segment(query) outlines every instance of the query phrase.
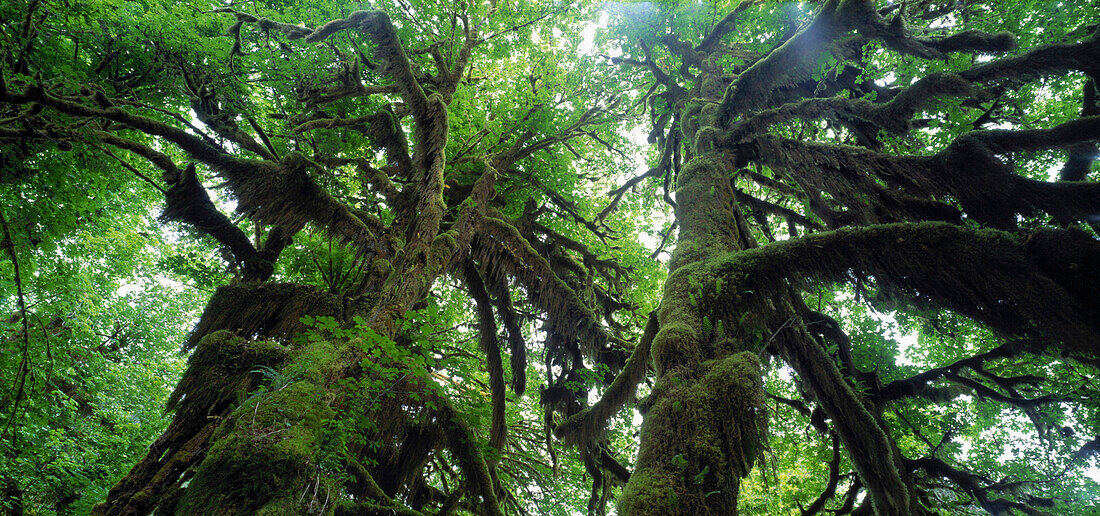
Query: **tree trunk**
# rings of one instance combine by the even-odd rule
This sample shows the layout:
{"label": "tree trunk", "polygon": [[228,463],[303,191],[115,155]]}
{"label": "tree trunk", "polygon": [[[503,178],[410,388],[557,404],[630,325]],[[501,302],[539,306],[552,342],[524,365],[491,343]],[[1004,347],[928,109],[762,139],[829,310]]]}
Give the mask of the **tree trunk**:
{"label": "tree trunk", "polygon": [[748,474],[758,453],[763,425],[761,373],[757,355],[761,344],[735,332],[725,335],[724,328],[737,322],[717,320],[713,308],[704,305],[704,289],[712,289],[716,280],[698,275],[700,263],[742,247],[728,171],[722,154],[710,151],[690,159],[678,177],[676,217],[680,225],[679,239],[671,260],[659,316],[660,329],[651,347],[659,378],[646,405],[637,465],[618,503],[621,515],[669,514],[736,514],[740,478]]}

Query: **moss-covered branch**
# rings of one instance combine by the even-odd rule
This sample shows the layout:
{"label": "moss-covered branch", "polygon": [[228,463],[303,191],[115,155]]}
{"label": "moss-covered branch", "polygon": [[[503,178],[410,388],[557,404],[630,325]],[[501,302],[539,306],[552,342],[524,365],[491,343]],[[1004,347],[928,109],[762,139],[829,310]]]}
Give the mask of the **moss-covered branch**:
{"label": "moss-covered branch", "polygon": [[154,119],[134,114],[115,106],[100,93],[96,98],[98,104],[94,106],[49,94],[39,85],[30,85],[22,92],[0,91],[0,102],[12,104],[28,104],[36,102],[71,116],[108,120],[120,123],[149,135],[161,137],[180,147],[194,158],[215,167],[231,166],[237,158],[232,157],[222,149],[197,136],[192,135],[185,131]]}
{"label": "moss-covered branch", "polygon": [[1007,81],[1018,84],[1043,76],[1072,71],[1081,71],[1095,75],[1098,71],[1096,62],[1100,61],[1100,38],[1091,37],[1083,42],[1074,44],[1055,44],[1036,48],[1020,55],[1000,59],[974,67],[961,73],[964,79],[977,82]]}
{"label": "moss-covered branch", "polygon": [[[108,107],[93,106],[48,94],[38,87],[30,86],[22,93],[0,92],[0,102],[19,104],[37,102],[68,115],[117,122],[152,136],[157,136],[180,147],[193,158],[210,166],[227,180],[227,184],[239,200],[238,209],[243,212],[251,212],[256,221],[269,225],[281,225],[288,234],[296,233],[309,221],[317,222],[331,234],[364,248],[372,247],[374,239],[368,227],[351,212],[349,208],[335,199],[308,176],[307,169],[314,165],[300,153],[290,153],[279,162],[244,159],[230,155],[225,151],[186,131],[151,118],[138,115],[107,103]],[[162,166],[162,160],[158,159],[155,163]]]}
{"label": "moss-covered branch", "polygon": [[575,414],[555,428],[554,432],[557,438],[574,445],[585,445],[599,437],[604,430],[609,419],[618,412],[633,398],[637,388],[649,369],[651,344],[658,331],[658,323],[655,311],[650,316],[643,335],[633,351],[622,371],[617,375],[600,400],[593,405]]}
{"label": "moss-covered branch", "polygon": [[[1088,176],[1092,165],[1099,153],[1095,142],[1082,142],[1069,147],[1067,160],[1059,174],[1059,181],[1082,181]],[[1082,94],[1082,101],[1081,118],[1100,116],[1100,103],[1096,92],[1097,80],[1091,77],[1086,79]]]}
{"label": "moss-covered branch", "polygon": [[738,17],[746,10],[754,4],[751,0],[744,0],[721,20],[717,23],[707,36],[695,47],[695,51],[704,53],[713,51],[723,37],[731,31],[735,29]]}
{"label": "moss-covered branch", "polygon": [[264,31],[275,31],[283,33],[291,40],[302,39],[310,34],[314,31],[307,27],[283,23],[267,18],[254,16],[231,8],[222,8],[211,11],[217,13],[230,13],[234,15],[239,23],[255,23]]}
{"label": "moss-covered branch", "polygon": [[527,345],[520,324],[520,316],[513,304],[511,291],[507,278],[502,276],[498,270],[491,274],[487,272],[484,276],[493,304],[505,330],[509,347],[510,363],[512,376],[511,385],[513,391],[517,396],[521,396],[525,393],[527,381]]}
{"label": "moss-covered branch", "polygon": [[[983,322],[1001,333],[1016,335],[1041,335],[1059,343],[1062,348],[1074,353],[1094,356],[1100,349],[1097,323],[1100,319],[1100,274],[1084,264],[1100,260],[1100,244],[1086,236],[1067,230],[1046,230],[1032,234],[1024,243],[1001,231],[968,229],[950,224],[929,222],[917,224],[887,224],[812,234],[795,241],[779,242],[709,260],[690,273],[698,277],[722,278],[729,284],[744,285],[743,289],[780,289],[785,278],[812,276],[831,281],[873,277],[879,283],[892,285],[918,301],[948,308]],[[727,290],[713,296],[719,305],[737,306],[745,302],[738,293]]]}
{"label": "moss-covered branch", "polygon": [[267,161],[277,161],[277,157],[267,146],[263,145],[242,129],[236,121],[237,114],[231,108],[232,104],[218,98],[220,92],[216,87],[193,80],[190,71],[184,70],[183,76],[191,92],[191,107],[197,119],[206,127],[212,130],[220,137],[230,142],[235,146],[248,151]]}
{"label": "moss-covered branch", "polygon": [[235,259],[243,265],[243,280],[248,281],[266,281],[274,271],[273,253],[263,253],[257,251],[247,236],[221,212],[216,207],[195,174],[195,165],[191,164],[179,177],[178,181],[166,191],[166,207],[162,214],[162,219],[182,221],[211,236],[231,251]]}
{"label": "moss-covered branch", "polygon": [[794,119],[812,120],[826,118],[851,123],[856,122],[870,125],[894,134],[904,134],[910,130],[912,117],[932,100],[938,97],[964,95],[972,90],[971,84],[956,74],[946,73],[933,73],[903,89],[886,102],[872,102],[867,100],[836,97],[807,99],[796,103],[788,103],[779,107],[758,112],[751,117],[736,123],[720,138],[728,144],[736,144],[751,136],[764,134],[771,126]]}
{"label": "moss-covered branch", "polygon": [[306,42],[317,43],[342,30],[355,29],[362,31],[371,37],[377,46],[375,58],[382,62],[386,73],[394,77],[414,116],[421,127],[429,125],[435,116],[429,113],[429,99],[418,81],[406,54],[405,49],[388,15],[382,11],[355,11],[346,18],[330,21],[305,37]]}
{"label": "moss-covered branch", "polygon": [[1041,347],[1037,347],[1035,342],[1021,340],[1011,340],[989,351],[968,357],[944,366],[930,369],[908,378],[895,380],[879,388],[875,389],[872,395],[876,403],[883,403],[911,396],[920,396],[930,387],[931,382],[949,373],[955,373],[961,370],[972,366],[977,367],[990,360],[1012,357],[1026,352],[1037,353],[1041,351]]}
{"label": "moss-covered branch", "polygon": [[181,172],[173,159],[167,155],[148,146],[130,139],[121,137],[113,133],[105,131],[90,131],[91,135],[102,142],[118,148],[130,151],[144,158],[159,168],[163,171],[163,179],[170,185],[179,181]]}
{"label": "moss-covered branch", "polygon": [[906,461],[906,467],[912,470],[922,470],[927,474],[934,477],[944,478],[953,482],[974,498],[982,508],[992,514],[1010,513],[1012,509],[1018,510],[1025,514],[1034,515],[1047,514],[1027,504],[1003,498],[992,497],[996,491],[1008,491],[1003,488],[999,490],[993,481],[985,477],[957,469],[941,459],[934,457],[923,457]]}
{"label": "moss-covered branch", "polygon": [[[794,222],[807,228],[817,230],[824,229],[820,223],[788,208],[757,198],[739,189],[735,189],[734,192],[737,202],[741,204],[746,205],[755,211],[762,214],[771,214],[779,216],[790,222]],[[767,231],[767,224],[761,224],[762,228]]]}
{"label": "moss-covered branch", "polygon": [[971,131],[958,139],[956,145],[966,145],[970,139],[978,142],[994,154],[1003,154],[1013,152],[1032,151],[1069,146],[1073,144],[1100,139],[1100,116],[1087,116],[1044,129],[993,130]]}
{"label": "moss-covered branch", "polygon": [[718,125],[726,128],[732,121],[748,112],[767,106],[774,92],[810,77],[821,53],[830,50],[830,43],[846,29],[843,20],[844,16],[837,11],[845,4],[862,2],[862,0],[830,0],[824,4],[812,23],[744,71],[726,89],[719,108]]}
{"label": "moss-covered branch", "polygon": [[548,320],[552,327],[566,337],[580,342],[588,356],[595,356],[602,346],[616,340],[605,332],[599,323],[599,318],[588,304],[556,273],[548,260],[535,250],[513,225],[501,219],[487,216],[481,221],[477,247],[479,261],[489,268],[500,268],[527,288],[532,302],[547,314]]}
{"label": "moss-covered branch", "polygon": [[[500,347],[497,335],[497,329],[490,299],[480,273],[471,261],[467,260],[463,272],[464,280],[471,297],[474,301],[478,316],[478,333],[481,350],[486,355],[486,364],[490,378],[491,412],[491,423],[489,445],[500,455],[504,453],[507,437],[507,428],[505,418],[505,409],[506,403],[504,373]],[[498,460],[490,460],[490,466],[495,466]]]}
{"label": "moss-covered branch", "polygon": [[911,36],[900,16],[888,22],[876,11],[873,2],[865,1],[846,2],[852,7],[847,15],[857,30],[864,36],[882,41],[887,47],[898,52],[927,59],[943,59],[947,57],[947,53],[960,51],[990,53],[1009,51],[1015,47],[1015,37],[1009,33],[991,34],[975,30],[964,31],[943,38],[935,39]]}
{"label": "moss-covered branch", "polygon": [[[390,333],[395,331],[394,321],[417,300],[424,295],[438,276],[465,256],[485,215],[487,207],[496,194],[495,187],[499,172],[487,163],[483,163],[482,172],[466,199],[459,205],[456,219],[449,229],[440,234],[438,224],[442,214],[432,215],[419,212],[420,216],[413,224],[416,238],[409,241],[396,259],[392,270],[401,272],[390,274],[383,288],[384,294],[371,316],[373,322],[381,322],[379,327]],[[437,227],[430,233],[437,235],[427,244],[417,244],[426,238],[417,229],[427,224],[425,217],[435,217]],[[443,204],[441,195],[436,201],[441,209]],[[443,176],[439,170],[439,180]]]}
{"label": "moss-covered branch", "polygon": [[[876,515],[911,514],[912,501],[910,495],[910,487],[899,472],[895,446],[879,420],[870,412],[862,397],[856,393],[818,341],[811,336],[802,321],[796,315],[788,329],[777,330],[773,335],[778,353],[798,374],[800,379],[832,422],[833,427],[848,452],[854,467],[867,487]],[[788,313],[797,314],[801,300],[793,296],[786,303]],[[737,288],[745,288],[743,283]]]}
{"label": "moss-covered branch", "polygon": [[819,496],[807,507],[802,510],[801,516],[814,516],[823,510],[827,502],[835,496],[837,487],[840,477],[840,460],[842,456],[840,452],[840,441],[834,432],[830,437],[832,442],[832,458],[829,463],[829,476],[825,488]]}
{"label": "moss-covered branch", "polygon": [[[404,258],[417,260],[429,253],[440,230],[440,225],[445,207],[442,200],[444,184],[445,149],[449,127],[446,100],[437,94],[427,95],[421,85],[392,22],[387,14],[381,11],[355,11],[346,18],[329,22],[304,38],[308,42],[319,43],[340,30],[357,29],[371,37],[377,45],[373,56],[383,63],[383,72],[393,77],[414,120],[415,151],[412,160],[412,179],[417,182],[411,225],[406,237]],[[403,269],[405,264],[395,264],[396,269]],[[412,290],[419,291],[420,285]]]}
{"label": "moss-covered branch", "polygon": [[455,456],[467,479],[469,486],[482,500],[482,508],[489,516],[502,516],[503,514],[498,501],[488,467],[474,434],[466,422],[461,417],[447,398],[438,396],[434,401],[440,422],[444,427],[448,447]]}
{"label": "moss-covered branch", "polygon": [[[965,134],[933,157],[892,156],[854,147],[806,142],[770,136],[764,136],[735,147],[751,155],[751,159],[783,170],[811,188],[823,190],[850,209],[848,216],[863,223],[886,222],[900,220],[958,220],[959,213],[939,199],[954,198],[969,218],[999,228],[1014,228],[1017,214],[1029,214],[1039,210],[1049,213],[1062,223],[1074,223],[1100,211],[1100,187],[1093,183],[1051,183],[1029,179],[1016,174],[1011,165],[997,157],[1002,153],[1068,146],[1100,137],[1100,117],[1087,117],[1046,129],[1011,131],[975,131]],[[853,221],[825,219],[834,225]]]}
{"label": "moss-covered branch", "polygon": [[387,160],[394,169],[394,175],[404,177],[411,173],[413,167],[405,136],[394,113],[388,108],[384,108],[370,115],[350,118],[316,118],[305,121],[296,126],[292,130],[297,133],[321,129],[349,128],[360,132],[372,138],[373,142],[386,149]]}

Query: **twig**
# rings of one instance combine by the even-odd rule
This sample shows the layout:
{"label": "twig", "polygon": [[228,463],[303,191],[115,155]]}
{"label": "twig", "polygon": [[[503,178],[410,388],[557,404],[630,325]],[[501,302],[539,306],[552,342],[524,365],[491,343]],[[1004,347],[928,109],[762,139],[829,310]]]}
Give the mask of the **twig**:
{"label": "twig", "polygon": [[162,193],[166,195],[167,191],[147,176],[142,173],[132,165],[123,159],[119,157],[106,148],[94,143],[92,145],[104,152],[104,153],[118,161],[122,166],[133,173],[138,177],[151,185]]}

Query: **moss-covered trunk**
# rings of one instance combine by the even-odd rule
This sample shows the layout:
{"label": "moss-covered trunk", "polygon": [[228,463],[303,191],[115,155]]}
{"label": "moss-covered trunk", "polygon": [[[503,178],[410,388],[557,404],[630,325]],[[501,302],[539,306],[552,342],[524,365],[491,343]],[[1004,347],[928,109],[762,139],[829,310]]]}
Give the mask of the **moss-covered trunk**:
{"label": "moss-covered trunk", "polygon": [[741,248],[725,154],[710,152],[692,158],[679,175],[676,216],[681,227],[659,313],[660,328],[651,348],[659,379],[646,405],[637,465],[619,501],[619,513],[626,515],[672,514],[735,514],[740,481],[750,470],[760,444],[761,373],[754,344],[724,335],[723,325],[703,303],[703,288],[714,289],[714,280],[699,276],[700,264],[709,258]]}

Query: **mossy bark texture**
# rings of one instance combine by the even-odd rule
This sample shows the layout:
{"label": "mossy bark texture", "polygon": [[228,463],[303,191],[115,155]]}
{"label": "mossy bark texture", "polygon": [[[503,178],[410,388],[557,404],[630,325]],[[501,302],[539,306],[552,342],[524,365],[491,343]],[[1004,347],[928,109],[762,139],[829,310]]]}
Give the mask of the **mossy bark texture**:
{"label": "mossy bark texture", "polygon": [[715,333],[708,308],[702,303],[704,285],[712,289],[714,282],[698,276],[696,265],[710,258],[739,248],[739,236],[734,213],[734,199],[723,155],[707,152],[692,159],[680,174],[677,191],[677,217],[681,225],[678,244],[670,263],[670,273],[659,314],[660,328],[651,346],[658,377],[641,430],[641,446],[636,467],[618,503],[620,515],[674,514],[736,514],[740,479],[750,471],[760,445],[762,388],[760,367],[753,344]]}

